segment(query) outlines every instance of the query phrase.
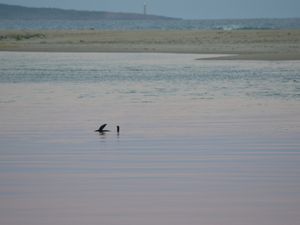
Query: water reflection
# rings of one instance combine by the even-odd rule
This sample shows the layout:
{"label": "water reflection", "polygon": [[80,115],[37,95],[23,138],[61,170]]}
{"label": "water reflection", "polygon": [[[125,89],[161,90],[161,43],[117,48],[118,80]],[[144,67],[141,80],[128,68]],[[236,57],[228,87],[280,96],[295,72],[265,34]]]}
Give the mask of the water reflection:
{"label": "water reflection", "polygon": [[[300,207],[299,189],[300,183],[300,142],[299,99],[291,96],[299,93],[298,82],[281,82],[288,77],[298,80],[299,64],[294,62],[204,62],[192,60],[196,56],[156,55],[157,60],[152,60],[153,55],[109,54],[31,54],[23,53],[8,55],[1,53],[14,61],[1,64],[7,71],[0,70],[0,216],[2,224],[27,225],[59,225],[99,224],[152,224],[192,224],[250,225],[255,224],[289,225],[298,224]],[[101,134],[93,132],[93,127],[100,121],[116,121],[123,129],[118,133],[114,124],[111,132]],[[128,67],[142,69],[138,71],[128,71]],[[25,69],[19,69],[21,62],[25,64]],[[82,65],[81,74],[75,72]],[[43,67],[50,67],[43,75]],[[286,70],[277,71],[279,65]]]}

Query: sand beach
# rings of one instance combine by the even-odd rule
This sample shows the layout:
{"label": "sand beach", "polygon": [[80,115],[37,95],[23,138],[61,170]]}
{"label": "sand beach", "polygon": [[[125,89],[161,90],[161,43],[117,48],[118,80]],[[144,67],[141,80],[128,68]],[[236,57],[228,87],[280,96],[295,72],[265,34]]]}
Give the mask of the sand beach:
{"label": "sand beach", "polygon": [[153,30],[131,31],[109,31],[87,30],[30,30],[26,31],[14,30],[0,30],[0,51],[23,51],[46,52],[140,52],[163,53],[186,53],[209,54],[233,54],[221,59],[261,60],[300,60],[300,30],[247,30],[225,31],[207,31],[203,30],[199,31],[185,31],[179,30],[169,31]]}

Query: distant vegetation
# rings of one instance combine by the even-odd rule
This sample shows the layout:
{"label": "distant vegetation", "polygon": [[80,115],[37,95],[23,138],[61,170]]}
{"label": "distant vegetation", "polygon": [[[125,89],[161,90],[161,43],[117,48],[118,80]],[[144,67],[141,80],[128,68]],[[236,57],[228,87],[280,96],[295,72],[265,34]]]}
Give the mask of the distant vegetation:
{"label": "distant vegetation", "polygon": [[43,34],[39,33],[27,33],[23,34],[17,33],[11,33],[13,34],[1,35],[0,36],[0,41],[3,40],[8,40],[12,39],[18,41],[31,39],[36,38],[43,38],[47,37]]}
{"label": "distant vegetation", "polygon": [[20,6],[16,6],[4,4],[0,4],[0,19],[5,20],[135,20],[139,19],[144,20],[169,20],[177,18],[163,17],[165,16],[148,15],[133,13],[121,13],[98,11],[87,11],[71,10],[67,10],[52,8],[32,8]]}

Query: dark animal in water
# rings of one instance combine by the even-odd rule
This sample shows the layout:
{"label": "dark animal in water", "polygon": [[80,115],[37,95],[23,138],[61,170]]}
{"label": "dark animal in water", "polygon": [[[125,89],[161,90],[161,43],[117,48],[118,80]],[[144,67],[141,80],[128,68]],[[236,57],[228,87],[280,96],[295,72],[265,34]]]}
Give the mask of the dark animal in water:
{"label": "dark animal in water", "polygon": [[117,133],[119,133],[120,132],[120,128],[118,124],[117,129]]}
{"label": "dark animal in water", "polygon": [[104,130],[104,128],[105,128],[107,124],[104,124],[100,126],[98,130],[95,130],[95,132],[104,133],[104,132],[108,132],[111,130]]}

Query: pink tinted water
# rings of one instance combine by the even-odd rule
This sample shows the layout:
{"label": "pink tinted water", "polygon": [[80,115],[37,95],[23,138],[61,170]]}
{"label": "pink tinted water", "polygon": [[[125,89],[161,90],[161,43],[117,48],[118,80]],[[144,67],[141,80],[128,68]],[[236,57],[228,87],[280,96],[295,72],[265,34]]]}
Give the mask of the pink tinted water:
{"label": "pink tinted water", "polygon": [[[79,224],[142,225],[154,224],[193,225],[200,224],[213,225],[218,224],[243,225],[258,224],[266,225],[297,224],[300,219],[300,140],[299,100],[295,99],[255,99],[236,96],[222,97],[210,99],[192,98],[183,94],[163,95],[146,102],[134,93],[124,94],[112,91],[116,85],[102,85],[98,83],[75,83],[63,82],[59,83],[0,83],[1,102],[0,155],[0,224],[11,225],[75,225]],[[102,135],[92,132],[102,123],[107,123],[112,132]],[[116,133],[116,124],[121,126],[120,135]],[[141,84],[135,84],[135,90],[139,90]],[[118,84],[118,88],[126,88],[122,84]]]}

